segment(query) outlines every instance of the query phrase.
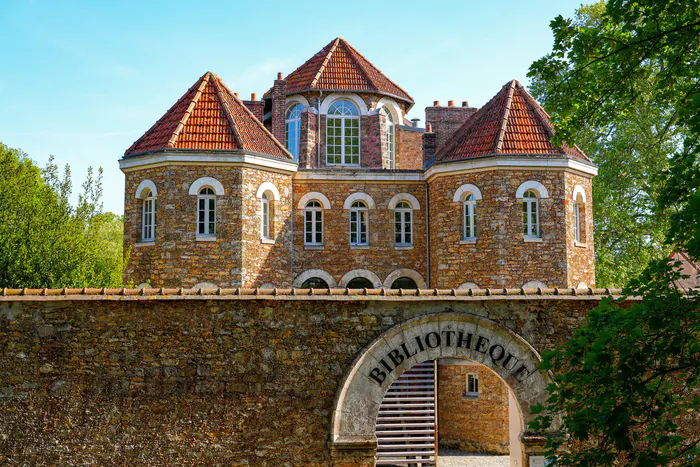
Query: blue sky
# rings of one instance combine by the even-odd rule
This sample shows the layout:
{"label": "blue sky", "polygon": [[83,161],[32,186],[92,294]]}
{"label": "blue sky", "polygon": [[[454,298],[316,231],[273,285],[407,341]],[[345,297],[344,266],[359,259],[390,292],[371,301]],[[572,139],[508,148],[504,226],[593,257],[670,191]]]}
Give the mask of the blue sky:
{"label": "blue sky", "polygon": [[123,176],[117,165],[125,150],[138,138],[208,69],[218,74],[232,90],[247,98],[252,91],[260,95],[268,89],[279,70],[286,75],[336,37],[343,37],[417,101],[408,117],[424,119],[424,108],[436,100],[466,101],[480,107],[513,77],[526,84],[528,66],[551,49],[552,39],[549,23],[558,13],[571,18],[581,0],[403,1],[340,2],[266,1],[253,2],[103,1],[84,2],[0,0],[0,142],[22,149],[42,167],[52,153],[59,165],[71,164],[76,192],[89,166],[104,168],[104,209],[123,213]]}

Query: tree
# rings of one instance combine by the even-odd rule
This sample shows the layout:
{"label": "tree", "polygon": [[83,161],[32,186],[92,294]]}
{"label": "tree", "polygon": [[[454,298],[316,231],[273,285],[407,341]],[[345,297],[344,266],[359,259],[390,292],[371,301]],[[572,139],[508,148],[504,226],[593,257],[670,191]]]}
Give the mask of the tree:
{"label": "tree", "polygon": [[[653,202],[643,214],[668,217],[664,243],[669,248],[686,251],[696,261],[700,256],[700,166],[698,162],[698,137],[700,133],[700,7],[699,1],[613,0],[582,8],[575,19],[556,18],[551,24],[554,35],[554,51],[531,65],[530,74],[538,85],[538,94],[552,115],[558,140],[570,143],[578,138],[594,142],[592,149],[608,151],[611,144],[620,155],[631,147],[641,158],[653,151],[673,153],[667,166],[652,174],[642,171],[632,177],[634,186],[645,187],[645,176],[654,182],[642,191]],[[676,289],[677,269],[663,260],[651,261],[642,274],[625,287],[623,300],[606,299],[588,315],[587,321],[563,347],[543,355],[543,367],[554,371],[556,384],[549,387],[550,398],[531,428],[538,430],[555,430],[547,441],[548,455],[555,456],[557,465],[700,465],[700,296]],[[611,160],[603,160],[611,177],[607,184],[615,181]],[[642,130],[653,121],[655,125],[650,138]],[[628,296],[641,296],[643,301],[625,302]],[[556,452],[566,440],[569,452]],[[645,142],[641,147],[633,140],[636,134]],[[618,161],[616,169],[624,173],[628,169]],[[564,421],[559,427],[555,422],[560,415]]]}
{"label": "tree", "polygon": [[0,144],[0,184],[3,188],[0,192],[0,287],[120,287],[123,267],[121,235],[123,228],[121,219],[110,213],[103,213],[101,203],[101,170],[95,178],[90,170],[76,207],[71,207],[70,198],[72,190],[70,169],[67,165],[62,175],[51,159],[44,170],[40,170],[23,152]]}

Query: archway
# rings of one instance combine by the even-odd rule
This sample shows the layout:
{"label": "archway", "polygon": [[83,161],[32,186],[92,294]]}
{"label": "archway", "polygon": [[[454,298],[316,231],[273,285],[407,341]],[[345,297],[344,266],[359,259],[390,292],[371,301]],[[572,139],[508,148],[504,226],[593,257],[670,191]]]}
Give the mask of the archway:
{"label": "archway", "polygon": [[[344,377],[336,397],[331,423],[330,445],[333,456],[375,456],[377,442],[375,430],[379,408],[386,392],[393,382],[408,369],[419,363],[444,357],[462,357],[485,365],[506,382],[520,408],[523,427],[534,418],[530,407],[545,400],[547,396],[546,386],[552,381],[549,374],[539,369],[540,357],[537,351],[520,336],[491,320],[470,314],[447,312],[414,318],[390,329],[377,338],[359,354]],[[526,454],[540,452],[539,439],[534,439],[530,446],[527,438],[522,438]]]}

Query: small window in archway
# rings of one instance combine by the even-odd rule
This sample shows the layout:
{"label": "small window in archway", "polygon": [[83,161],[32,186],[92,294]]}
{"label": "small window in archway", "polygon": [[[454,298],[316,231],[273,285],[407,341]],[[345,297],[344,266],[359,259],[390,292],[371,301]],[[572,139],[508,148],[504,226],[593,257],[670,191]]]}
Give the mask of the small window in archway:
{"label": "small window in archway", "polygon": [[357,277],[348,282],[349,283],[345,286],[349,289],[373,289],[374,285],[371,281],[365,278],[361,277]]}
{"label": "small window in archway", "polygon": [[408,277],[401,277],[396,279],[391,286],[391,289],[418,289],[416,282],[412,279]]}
{"label": "small window in archway", "polygon": [[527,190],[523,197],[523,224],[524,236],[527,238],[540,238],[539,200],[538,197],[534,190]]}
{"label": "small window in archway", "polygon": [[470,397],[478,397],[479,393],[479,381],[478,374],[471,373],[467,375],[466,388],[466,395]]}
{"label": "small window in archway", "polygon": [[329,287],[328,283],[324,280],[320,278],[316,277],[312,277],[303,282],[300,288],[305,289],[328,289]]}

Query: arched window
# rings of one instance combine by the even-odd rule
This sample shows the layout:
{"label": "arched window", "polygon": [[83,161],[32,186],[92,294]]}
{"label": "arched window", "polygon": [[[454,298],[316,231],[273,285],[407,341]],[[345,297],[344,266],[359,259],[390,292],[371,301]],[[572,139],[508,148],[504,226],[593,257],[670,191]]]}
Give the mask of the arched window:
{"label": "arched window", "polygon": [[270,202],[267,191],[261,195],[261,239],[270,239]]}
{"label": "arched window", "polygon": [[390,289],[417,289],[418,287],[415,281],[408,277],[400,277],[393,282]]}
{"label": "arched window", "polygon": [[361,201],[356,201],[351,205],[350,212],[350,245],[368,245],[367,219],[368,211],[367,205]]}
{"label": "arched window", "polygon": [[155,240],[156,218],[156,199],[151,190],[147,189],[143,191],[142,228],[142,241],[146,242]]}
{"label": "arched window", "polygon": [[342,99],[334,102],[330,105],[327,115],[326,124],[326,161],[327,165],[359,165],[360,146],[359,142],[360,138],[360,127],[359,110],[354,104],[347,100]]}
{"label": "arched window", "polygon": [[299,156],[300,132],[300,125],[301,113],[303,109],[303,105],[299,103],[293,105],[287,110],[285,124],[286,122],[285,144],[286,148],[292,155],[296,163]]}
{"label": "arched window", "polygon": [[323,208],[319,201],[313,200],[307,203],[304,209],[305,222],[304,223],[304,243],[307,245],[323,245]]}
{"label": "arched window", "polygon": [[573,208],[574,230],[574,238],[576,242],[581,243],[586,242],[585,216],[586,208],[585,210],[586,196],[584,189],[579,184],[574,188],[573,197],[573,202],[572,206]]}
{"label": "arched window", "polygon": [[581,227],[580,210],[580,206],[578,201],[574,200],[573,204],[574,220],[574,234],[576,242],[581,242]]}
{"label": "arched window", "polygon": [[303,289],[328,289],[329,287],[328,283],[324,280],[320,278],[316,277],[311,277],[303,282],[300,288]]}
{"label": "arched window", "polygon": [[373,289],[374,285],[369,279],[362,277],[357,277],[347,282],[346,288],[351,289]]}
{"label": "arched window", "polygon": [[395,217],[394,221],[395,227],[395,246],[408,246],[412,245],[412,208],[407,202],[403,201],[397,204],[395,208]]}
{"label": "arched window", "polygon": [[203,236],[215,236],[216,232],[216,198],[215,191],[210,187],[203,187],[198,194],[198,235]]}
{"label": "arched window", "polygon": [[473,193],[469,193],[465,198],[463,204],[463,240],[471,240],[476,239],[476,199]]}
{"label": "arched window", "polygon": [[534,190],[527,190],[523,196],[523,222],[524,236],[530,238],[536,238],[540,237],[539,222],[539,201],[537,194]]}
{"label": "arched window", "polygon": [[395,125],[392,113],[388,111],[386,107],[382,107],[381,111],[385,115],[386,119],[386,136],[387,144],[388,166],[389,169],[395,169]]}

